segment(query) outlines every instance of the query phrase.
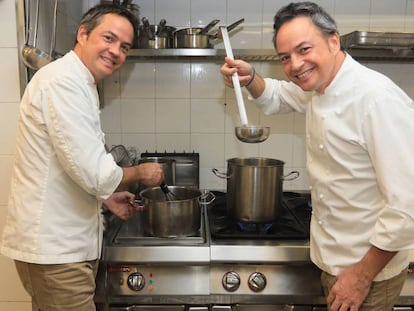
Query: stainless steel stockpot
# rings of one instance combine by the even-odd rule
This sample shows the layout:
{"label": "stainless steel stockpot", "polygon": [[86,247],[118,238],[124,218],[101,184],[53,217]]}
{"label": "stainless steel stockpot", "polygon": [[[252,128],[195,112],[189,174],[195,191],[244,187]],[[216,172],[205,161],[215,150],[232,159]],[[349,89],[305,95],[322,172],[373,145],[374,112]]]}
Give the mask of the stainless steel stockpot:
{"label": "stainless steel stockpot", "polygon": [[148,188],[140,192],[140,196],[142,199],[144,218],[144,229],[145,233],[151,236],[162,237],[172,237],[191,236],[196,235],[200,228],[202,213],[201,205],[211,203],[215,198],[213,194],[209,192],[202,194],[200,190],[179,186],[173,186],[168,188],[177,198],[177,200],[166,200],[165,195],[159,187]]}
{"label": "stainless steel stockpot", "polygon": [[[230,216],[240,221],[256,223],[269,223],[274,221],[280,213],[283,190],[283,180],[293,180],[299,176],[299,171],[291,171],[287,176],[283,175],[284,162],[276,159],[255,157],[257,158],[233,158],[227,160],[227,174],[220,173],[216,169],[212,169],[216,176],[227,179],[227,192],[226,199],[227,209]],[[291,175],[295,176],[288,178]]]}

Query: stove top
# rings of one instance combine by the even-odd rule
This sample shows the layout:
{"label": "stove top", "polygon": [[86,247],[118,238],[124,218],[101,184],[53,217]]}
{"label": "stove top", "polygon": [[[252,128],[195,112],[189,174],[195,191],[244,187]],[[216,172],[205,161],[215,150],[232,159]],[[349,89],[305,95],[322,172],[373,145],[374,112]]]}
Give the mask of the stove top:
{"label": "stove top", "polygon": [[309,193],[289,192],[284,192],[283,195],[281,214],[273,222],[264,224],[256,223],[244,223],[231,218],[227,213],[226,204],[226,193],[215,193],[216,199],[207,211],[211,236],[212,240],[228,239],[248,239],[271,240],[295,240],[308,239],[311,214],[311,199]]}

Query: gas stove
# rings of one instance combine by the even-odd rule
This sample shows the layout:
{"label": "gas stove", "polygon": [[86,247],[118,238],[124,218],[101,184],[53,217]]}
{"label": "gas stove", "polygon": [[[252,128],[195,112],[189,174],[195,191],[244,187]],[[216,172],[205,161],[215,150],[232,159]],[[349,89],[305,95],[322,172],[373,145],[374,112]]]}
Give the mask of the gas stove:
{"label": "gas stove", "polygon": [[[320,271],[310,262],[309,241],[309,229],[312,210],[312,204],[309,192],[305,191],[283,192],[281,213],[270,223],[244,223],[231,218],[227,212],[226,201],[226,193],[222,191],[210,191],[216,197],[211,204],[202,207],[200,229],[194,236],[161,238],[147,235],[144,231],[144,221],[142,213],[138,213],[128,221],[122,221],[114,217],[108,217],[104,238],[102,257],[97,277],[96,302],[98,311],[119,311],[160,310],[201,311],[248,310],[263,311],[306,310],[311,311],[326,310],[324,297],[320,282]],[[177,160],[185,170],[178,175],[178,181],[187,186],[198,188],[198,178],[191,178],[190,168],[198,171],[198,154],[178,154],[164,153],[166,157],[176,156]],[[403,290],[400,303],[406,306],[414,304],[414,279],[410,273]],[[161,154],[149,154],[154,157]]]}

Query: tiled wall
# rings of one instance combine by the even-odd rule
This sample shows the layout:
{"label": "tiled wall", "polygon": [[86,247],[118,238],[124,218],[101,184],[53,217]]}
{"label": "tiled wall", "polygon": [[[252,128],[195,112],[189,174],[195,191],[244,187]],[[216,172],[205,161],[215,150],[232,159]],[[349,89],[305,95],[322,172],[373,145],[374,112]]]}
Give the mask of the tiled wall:
{"label": "tiled wall", "polygon": [[[1,68],[0,83],[0,197],[0,235],[3,228],[7,211],[7,203],[11,173],[17,120],[20,96],[19,71],[19,54],[17,35],[17,24],[16,11],[18,0],[0,0],[0,64]],[[32,306],[29,298],[20,283],[12,260],[0,255],[0,310],[32,311]],[[58,28],[61,32],[72,33],[80,14],[82,7],[89,7],[93,0],[75,0],[59,0]],[[71,47],[74,39],[67,34],[62,38],[58,38],[57,43],[58,52]],[[39,26],[39,38],[42,32],[46,33],[45,28],[49,33],[51,28],[46,26]],[[39,48],[48,50],[50,44],[40,45],[44,43],[39,40]],[[51,3],[45,7],[50,8],[53,0],[47,0]],[[43,5],[47,1],[41,0]],[[34,1],[29,1],[32,5]]]}
{"label": "tiled wall", "polygon": [[[15,139],[15,129],[17,121],[17,114],[20,91],[19,87],[18,66],[17,39],[15,31],[10,31],[16,29],[15,6],[14,1],[0,1],[0,61],[2,73],[0,76],[0,129],[1,133],[0,138],[0,230],[3,228],[6,211],[12,160],[12,156]],[[13,262],[5,257],[0,256],[0,275],[2,276],[0,280],[0,310],[31,310],[29,300],[20,283],[15,272]]]}
{"label": "tiled wall", "polygon": [[[224,87],[219,71],[222,61],[172,60],[146,60],[127,63],[119,72],[104,81],[104,107],[102,111],[102,123],[107,136],[107,146],[119,144],[135,147],[138,153],[149,151],[195,151],[200,153],[200,188],[225,189],[225,181],[215,176],[210,170],[215,167],[225,172],[227,159],[234,157],[250,157],[259,156],[279,159],[285,162],[285,174],[296,169],[302,173],[298,179],[284,183],[284,189],[308,189],[304,152],[304,117],[298,113],[279,116],[265,116],[252,105],[246,104],[249,123],[271,126],[271,137],[262,144],[247,144],[239,142],[234,135],[234,127],[240,123],[233,90]],[[203,26],[213,19],[221,19],[220,25],[227,25],[244,16],[245,21],[239,29],[230,33],[233,49],[272,49],[272,19],[279,7],[291,1],[265,0],[136,0],[141,12],[141,17],[146,16],[153,25],[163,18],[167,19],[167,24],[178,28]],[[353,0],[347,1],[318,0],[317,2],[336,18],[341,34],[345,34],[355,30],[388,31],[414,31],[414,0]],[[414,94],[414,88],[409,82],[414,66],[403,64],[368,64],[389,75],[409,93]],[[265,76],[285,78],[280,66],[275,62],[254,63],[258,72]],[[223,48],[223,44],[219,41],[215,48]]]}

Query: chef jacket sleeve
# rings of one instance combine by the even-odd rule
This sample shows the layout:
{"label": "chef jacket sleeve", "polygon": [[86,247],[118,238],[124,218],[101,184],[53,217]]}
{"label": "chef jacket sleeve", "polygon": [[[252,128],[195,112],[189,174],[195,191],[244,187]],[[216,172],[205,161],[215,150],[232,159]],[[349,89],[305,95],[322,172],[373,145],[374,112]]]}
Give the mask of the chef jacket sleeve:
{"label": "chef jacket sleeve", "polygon": [[294,111],[304,113],[311,96],[311,92],[305,92],[293,83],[282,80],[278,80],[269,78],[265,78],[265,89],[261,96],[255,99],[249,95],[248,99],[252,101],[267,115],[279,113],[288,113]]}
{"label": "chef jacket sleeve", "polygon": [[414,179],[414,149],[411,142],[414,135],[414,103],[406,94],[399,90],[393,90],[386,92],[381,92],[381,97],[374,98],[365,113],[363,129],[368,151],[375,169],[379,187],[384,197],[384,207],[376,223],[370,242],[381,249],[392,251],[414,249],[414,193],[413,189]]}
{"label": "chef jacket sleeve", "polygon": [[49,83],[39,94],[45,121],[50,139],[57,157],[65,172],[84,190],[102,200],[108,198],[116,189],[122,178],[122,169],[115,162],[112,156],[106,152],[104,144],[104,135],[101,129],[98,102],[95,85],[87,85],[84,80],[71,79],[67,78]]}

